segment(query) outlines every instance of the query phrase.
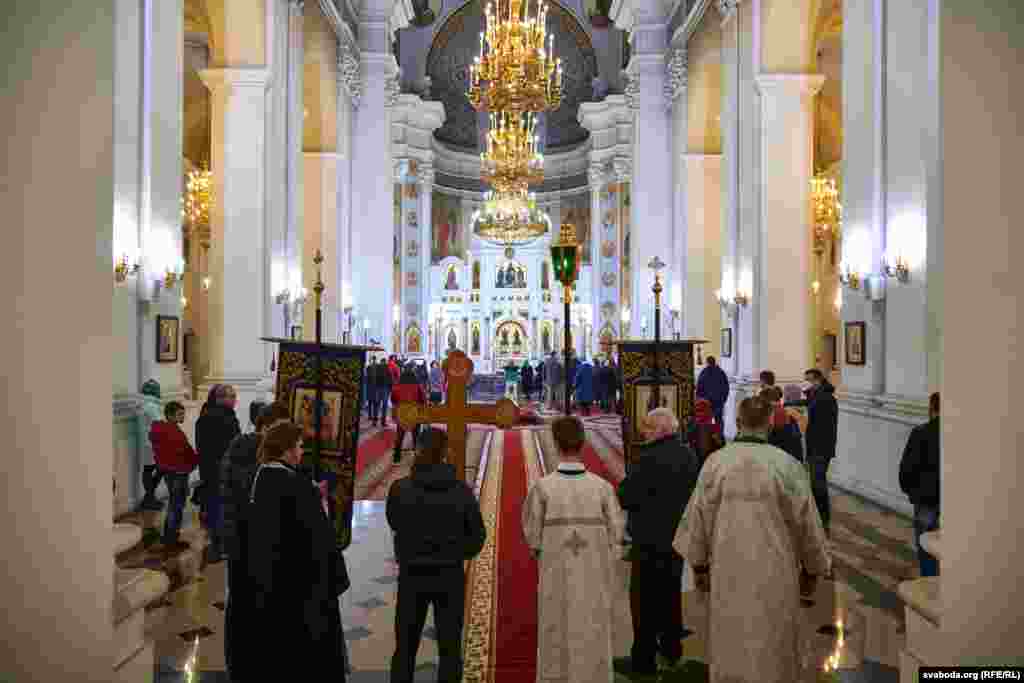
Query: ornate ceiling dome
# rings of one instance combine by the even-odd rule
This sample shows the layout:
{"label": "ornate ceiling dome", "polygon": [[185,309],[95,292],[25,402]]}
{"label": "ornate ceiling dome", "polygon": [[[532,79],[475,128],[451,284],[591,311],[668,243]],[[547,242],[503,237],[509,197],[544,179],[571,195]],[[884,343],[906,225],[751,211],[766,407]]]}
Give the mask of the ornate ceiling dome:
{"label": "ornate ceiling dome", "polygon": [[[477,124],[486,125],[486,119],[473,110],[466,96],[469,85],[469,68],[480,49],[479,35],[483,28],[483,14],[481,0],[471,0],[447,17],[435,36],[427,58],[427,74],[431,79],[431,92],[445,105],[446,121],[434,134],[441,142],[464,151],[478,150],[480,138]],[[579,103],[592,100],[593,80],[597,75],[597,61],[595,52],[585,29],[570,12],[552,0],[548,0],[547,32],[554,37],[555,53],[563,62],[563,92],[561,106],[556,111],[545,114],[545,149],[547,153],[575,146],[585,141],[589,134],[577,121]]]}

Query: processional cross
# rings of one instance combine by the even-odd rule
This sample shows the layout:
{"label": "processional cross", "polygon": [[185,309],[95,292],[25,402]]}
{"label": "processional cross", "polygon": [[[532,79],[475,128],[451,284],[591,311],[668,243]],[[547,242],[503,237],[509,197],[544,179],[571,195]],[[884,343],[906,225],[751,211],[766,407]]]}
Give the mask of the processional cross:
{"label": "processional cross", "polygon": [[507,430],[518,422],[520,408],[510,399],[502,399],[494,404],[470,404],[467,400],[467,386],[472,376],[474,364],[464,352],[456,350],[450,353],[445,363],[448,390],[445,404],[438,406],[428,406],[412,403],[400,403],[398,409],[398,422],[404,429],[409,430],[420,424],[447,424],[448,444],[448,462],[455,466],[457,476],[465,481],[465,463],[468,428],[469,424],[490,424]]}

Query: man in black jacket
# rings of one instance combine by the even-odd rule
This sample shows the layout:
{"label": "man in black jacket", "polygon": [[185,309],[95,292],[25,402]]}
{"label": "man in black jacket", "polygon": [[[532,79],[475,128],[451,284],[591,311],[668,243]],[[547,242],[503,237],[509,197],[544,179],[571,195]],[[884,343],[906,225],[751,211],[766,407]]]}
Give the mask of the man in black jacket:
{"label": "man in black jacket", "polygon": [[368,365],[370,400],[370,424],[378,424],[383,427],[387,427],[387,414],[393,383],[393,378],[387,363],[387,359],[382,357],[377,364]]}
{"label": "man in black jacket", "polygon": [[416,655],[425,621],[428,605],[432,605],[440,659],[438,675],[438,683],[456,683],[462,680],[463,664],[461,649],[465,592],[464,562],[476,556],[483,549],[486,533],[479,504],[468,485],[456,478],[453,466],[444,462],[448,439],[445,432],[433,428],[423,430],[418,442],[416,458],[410,476],[396,481],[390,489],[386,505],[387,520],[394,533],[395,554],[399,567],[398,592],[396,610],[396,650],[392,660],[390,683],[413,683]]}
{"label": "man in black jacket", "polygon": [[631,673],[641,675],[657,675],[657,655],[661,655],[669,667],[675,666],[682,657],[681,639],[682,634],[681,585],[683,558],[672,548],[676,530],[697,481],[700,466],[694,453],[680,438],[678,419],[667,408],[657,408],[645,417],[641,428],[647,442],[640,447],[640,454],[627,476],[619,485],[618,496],[622,508],[629,513],[628,526],[632,540],[630,590],[630,597],[634,636],[630,660]]}
{"label": "man in black jacket", "polygon": [[929,401],[929,422],[914,428],[909,437],[900,463],[899,478],[900,487],[908,496],[914,507],[914,536],[922,576],[937,576],[939,572],[938,560],[922,548],[919,537],[925,532],[939,528],[940,496],[940,396],[937,391],[931,395]]}
{"label": "man in black jacket", "polygon": [[235,411],[238,400],[234,387],[227,385],[217,385],[195,426],[196,444],[200,459],[200,471],[203,489],[203,505],[210,542],[207,559],[210,564],[223,560],[222,532],[222,501],[220,487],[220,469],[222,460],[233,440],[242,432]]}
{"label": "man in black jacket", "polygon": [[824,529],[828,535],[830,527],[830,505],[827,472],[831,461],[836,455],[838,424],[838,405],[834,395],[835,387],[826,380],[822,372],[816,368],[805,371],[805,379],[811,386],[808,395],[808,421],[805,438],[806,442],[806,460],[811,472],[812,491]]}

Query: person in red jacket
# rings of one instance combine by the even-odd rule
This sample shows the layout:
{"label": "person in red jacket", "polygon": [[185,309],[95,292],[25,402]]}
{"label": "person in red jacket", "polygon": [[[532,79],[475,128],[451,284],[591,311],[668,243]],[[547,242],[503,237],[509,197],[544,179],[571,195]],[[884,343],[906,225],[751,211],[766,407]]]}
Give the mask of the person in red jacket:
{"label": "person in red jacket", "polygon": [[179,544],[178,537],[188,492],[188,481],[190,473],[199,465],[199,458],[180,426],[185,421],[185,410],[183,404],[171,401],[164,408],[165,421],[153,422],[149,436],[153,450],[155,463],[162,473],[169,492],[169,503],[162,540],[164,546],[170,549],[176,548]]}
{"label": "person in red jacket", "polygon": [[[427,397],[423,387],[419,382],[412,368],[407,366],[402,372],[398,381],[392,389],[392,408],[397,428],[397,433],[394,447],[393,462],[398,465],[401,461],[401,447],[406,433],[397,419],[399,403],[415,402],[422,405],[426,403]],[[413,428],[413,445],[417,444],[421,426],[418,425]]]}

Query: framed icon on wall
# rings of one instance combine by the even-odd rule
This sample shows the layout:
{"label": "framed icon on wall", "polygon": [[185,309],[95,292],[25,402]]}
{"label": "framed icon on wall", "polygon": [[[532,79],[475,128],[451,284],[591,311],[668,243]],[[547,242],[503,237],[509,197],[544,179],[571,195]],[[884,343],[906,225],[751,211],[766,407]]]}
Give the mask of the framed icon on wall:
{"label": "framed icon on wall", "polygon": [[731,327],[729,328],[722,328],[720,342],[720,356],[724,358],[731,358],[733,351],[733,332]]}

